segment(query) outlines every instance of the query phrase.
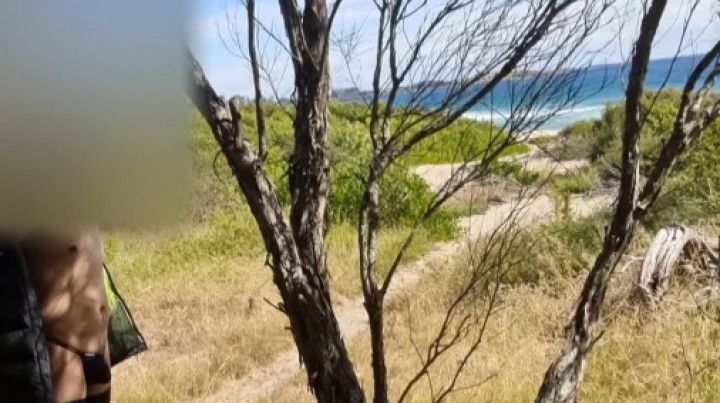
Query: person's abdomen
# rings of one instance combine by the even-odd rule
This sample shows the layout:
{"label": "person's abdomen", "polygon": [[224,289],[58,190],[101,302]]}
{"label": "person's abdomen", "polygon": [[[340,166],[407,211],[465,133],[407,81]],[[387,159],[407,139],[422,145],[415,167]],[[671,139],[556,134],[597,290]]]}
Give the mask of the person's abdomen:
{"label": "person's abdomen", "polygon": [[37,293],[46,334],[81,350],[89,352],[102,351],[106,346],[108,317],[106,298],[102,275],[102,246],[98,234],[87,232],[75,236],[55,237],[40,235],[28,237],[23,243],[29,271]]}

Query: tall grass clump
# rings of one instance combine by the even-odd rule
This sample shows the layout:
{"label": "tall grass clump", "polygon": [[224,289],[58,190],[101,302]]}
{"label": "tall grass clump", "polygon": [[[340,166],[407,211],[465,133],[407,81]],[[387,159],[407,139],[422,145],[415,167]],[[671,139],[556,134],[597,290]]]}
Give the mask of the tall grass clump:
{"label": "tall grass clump", "polygon": [[566,173],[554,175],[549,179],[548,184],[553,193],[558,194],[576,194],[588,192],[590,190],[598,183],[597,168],[593,166],[586,166],[575,171],[571,171]]}
{"label": "tall grass clump", "polygon": [[541,224],[536,228],[523,234],[524,239],[521,243],[527,246],[518,250],[515,259],[520,262],[512,267],[504,276],[503,282],[514,285],[527,284],[551,284],[558,280],[571,278],[588,269],[594,258],[600,250],[602,242],[602,229],[598,226],[604,221],[601,213],[589,217],[575,218],[569,211],[567,215],[562,214],[563,209],[559,208],[560,213],[549,222]]}

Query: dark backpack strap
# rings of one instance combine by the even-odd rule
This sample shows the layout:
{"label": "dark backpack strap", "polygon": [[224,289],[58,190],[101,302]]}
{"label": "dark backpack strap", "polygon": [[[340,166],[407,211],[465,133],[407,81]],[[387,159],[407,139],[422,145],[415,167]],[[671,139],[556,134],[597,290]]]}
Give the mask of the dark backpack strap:
{"label": "dark backpack strap", "polygon": [[52,384],[49,357],[36,295],[30,281],[25,262],[18,248],[13,243],[0,241],[0,396],[2,401],[7,403],[24,402],[52,403]]}

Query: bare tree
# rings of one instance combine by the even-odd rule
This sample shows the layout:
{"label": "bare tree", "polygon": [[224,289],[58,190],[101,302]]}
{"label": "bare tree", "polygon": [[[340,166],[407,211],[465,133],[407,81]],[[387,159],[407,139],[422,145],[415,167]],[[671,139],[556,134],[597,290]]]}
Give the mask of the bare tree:
{"label": "bare tree", "polygon": [[[379,17],[371,99],[369,103],[369,135],[373,147],[371,161],[363,178],[365,189],[358,225],[361,281],[371,332],[374,402],[388,402],[388,389],[384,342],[383,304],[392,280],[407,249],[426,220],[463,187],[488,175],[492,164],[512,145],[525,140],[526,135],[560,110],[581,101],[580,91],[591,52],[586,47],[587,38],[603,23],[602,17],[612,5],[611,1],[480,2],[449,0],[436,10],[408,1],[383,1],[378,3]],[[420,143],[432,138],[474,106],[482,104],[494,111],[493,97],[500,93],[509,99],[509,106],[500,118],[502,125],[496,132],[491,131],[488,146],[479,151],[458,146],[458,157],[463,162],[436,194],[403,243],[389,268],[378,268],[376,255],[380,234],[380,181],[387,169]],[[438,356],[429,353],[421,370],[402,391],[400,401]],[[416,31],[409,33],[406,27],[413,18],[424,21]],[[471,290],[478,280],[471,276],[464,290]],[[472,143],[474,133],[468,133],[460,142]],[[518,83],[503,81],[512,77],[523,77]],[[442,340],[447,329],[441,328],[436,340]],[[439,395],[441,400],[452,391],[451,387]],[[462,302],[467,293],[460,292],[457,302]],[[451,318],[455,304],[446,312]]]}
{"label": "bare tree", "polygon": [[609,280],[622,255],[633,237],[638,221],[644,217],[660,193],[663,185],[679,158],[701,135],[704,129],[715,120],[720,112],[720,101],[709,94],[720,71],[720,41],[700,61],[686,81],[672,131],[665,142],[660,155],[652,168],[646,181],[641,187],[639,169],[640,155],[638,144],[642,128],[641,101],[644,91],[644,83],[654,38],[666,6],[667,0],[653,0],[644,13],[638,37],[633,50],[626,92],[624,126],[622,134],[622,157],[621,176],[617,203],[609,230],[605,236],[602,249],[596,259],[586,280],[573,315],[566,327],[565,343],[559,356],[547,370],[536,400],[540,402],[572,402],[576,400],[587,363],[587,355],[596,340],[592,333],[599,320]]}
{"label": "bare tree", "polygon": [[[594,55],[587,40],[600,25],[613,0],[494,0],[488,1],[448,0],[437,6],[421,0],[379,0],[374,3],[378,15],[372,89],[367,106],[367,129],[372,146],[368,163],[359,174],[365,189],[357,225],[362,289],[370,324],[375,402],[388,402],[388,386],[384,342],[384,301],[406,251],[423,225],[445,202],[467,184],[489,175],[493,163],[509,148],[561,110],[581,101],[585,75]],[[325,0],[306,0],[302,11],[294,0],[279,0],[285,31],[285,40],[266,30],[289,53],[294,75],[294,148],[289,163],[290,211],[287,216],[263,164],[266,147],[259,76],[264,70],[257,55],[256,29],[266,29],[255,16],[253,0],[245,2],[248,18],[247,52],[255,90],[255,110],[258,117],[258,152],[243,132],[238,98],[226,101],[217,95],[192,54],[187,57],[192,77],[190,97],[205,118],[244,195],[261,232],[273,277],[282,299],[281,309],[288,316],[293,337],[307,372],[309,385],[319,401],[364,401],[364,395],[354,371],[332,307],[326,263],[329,180],[328,134],[329,71],[329,32],[341,0],[328,7]],[[500,115],[498,126],[489,126],[488,133],[469,133],[458,144],[459,167],[433,197],[405,239],[390,267],[378,268],[377,253],[382,221],[380,182],[392,164],[401,164],[403,157],[420,144],[432,138],[478,104]],[[458,317],[458,309],[482,280],[478,275],[468,277],[447,314],[448,323]],[[443,326],[419,373],[421,377],[446,349],[438,348],[452,332],[450,326]],[[465,363],[460,363],[449,384],[436,395],[442,401],[454,390]],[[467,361],[481,341],[487,316],[473,323],[481,329],[465,356]],[[463,149],[464,143],[472,143],[473,136],[488,135],[487,145],[481,149]],[[498,95],[509,99],[509,107],[496,108],[494,100]],[[416,385],[418,376],[404,388],[400,400]],[[460,319],[460,334],[469,334]]]}
{"label": "bare tree", "polygon": [[[201,67],[190,54],[188,63],[192,76],[190,96],[208,123],[247,201],[259,227],[269,257],[268,262],[273,272],[273,279],[282,297],[282,309],[289,319],[292,334],[307,372],[310,386],[320,401],[336,401],[359,402],[365,399],[344,345],[330,299],[326,262],[327,199],[329,188],[329,167],[327,151],[327,118],[329,81],[328,64],[328,35],[333,15],[337,10],[339,0],[330,11],[322,0],[307,1],[302,12],[294,0],[281,0],[280,4],[295,75],[295,145],[289,172],[292,201],[289,217],[284,212],[275,188],[263,166],[263,153],[258,154],[243,132],[239,98],[227,102],[219,97],[205,77]],[[252,58],[256,105],[261,105],[257,60]],[[249,39],[251,54],[255,54],[254,24],[250,24]],[[251,11],[249,20],[256,18]],[[263,137],[258,144],[264,147]]]}

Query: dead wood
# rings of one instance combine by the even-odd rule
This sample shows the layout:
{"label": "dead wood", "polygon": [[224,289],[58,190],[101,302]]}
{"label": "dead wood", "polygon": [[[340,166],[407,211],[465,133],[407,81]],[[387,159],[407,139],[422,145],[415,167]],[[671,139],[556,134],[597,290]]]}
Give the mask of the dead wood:
{"label": "dead wood", "polygon": [[677,268],[683,265],[696,268],[709,275],[717,278],[718,270],[718,255],[700,234],[691,228],[683,225],[672,225],[659,231],[647,251],[644,258],[641,271],[638,278],[637,287],[637,296],[647,302],[659,300],[666,294],[669,288],[671,279]]}

